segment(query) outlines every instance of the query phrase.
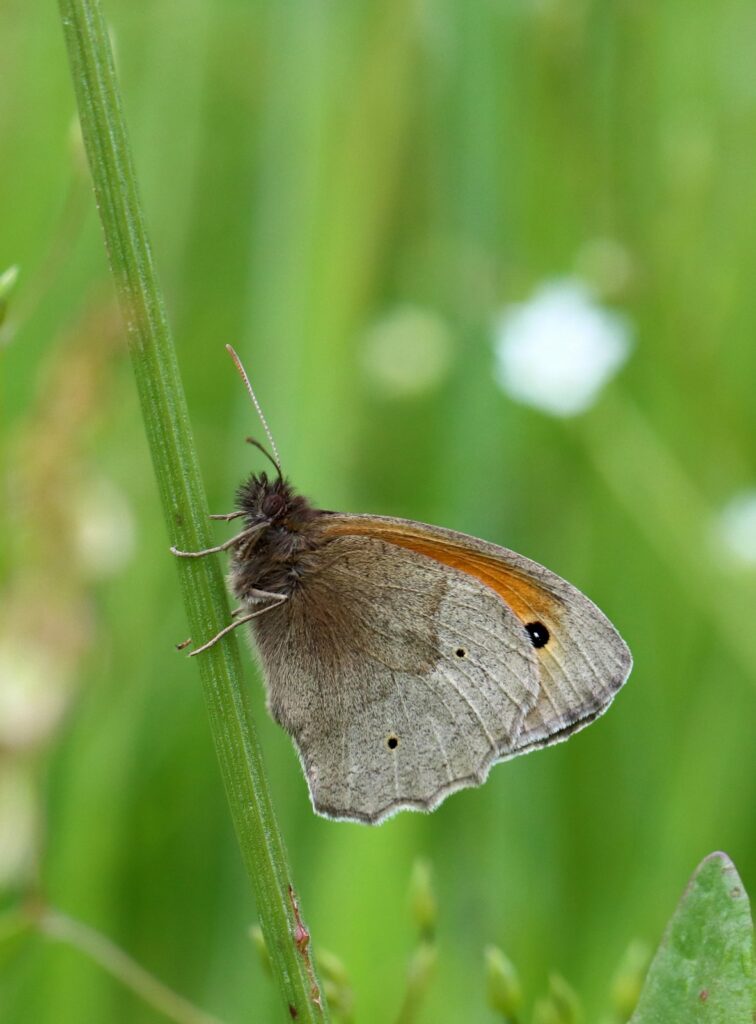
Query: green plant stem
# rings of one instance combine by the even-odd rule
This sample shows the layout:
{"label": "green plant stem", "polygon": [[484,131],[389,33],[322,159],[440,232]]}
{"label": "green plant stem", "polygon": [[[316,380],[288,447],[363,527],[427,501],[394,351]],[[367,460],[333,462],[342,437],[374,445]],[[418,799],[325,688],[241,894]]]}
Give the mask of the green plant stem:
{"label": "green plant stem", "polygon": [[152,1007],[177,1024],[223,1024],[219,1019],[202,1011],[157,979],[109,939],[90,927],[55,910],[47,910],[41,916],[37,925],[43,933],[53,939],[74,947],[100,966]]}
{"label": "green plant stem", "polygon": [[[208,547],[208,510],[193,443],[176,358],[140,206],[107,29],[98,0],[59,0],[84,141],[111,267],[125,323],[146,430],[171,543],[186,551]],[[237,642],[231,634],[197,659],[208,708],[212,733],[243,858],[254,888],[258,911],[275,978],[290,1016],[307,1023],[327,1020],[293,892],[284,844],[275,818],[261,756],[241,682],[241,666]],[[190,627],[195,643],[208,639],[229,622],[228,601],[218,561],[212,558],[176,560]]]}

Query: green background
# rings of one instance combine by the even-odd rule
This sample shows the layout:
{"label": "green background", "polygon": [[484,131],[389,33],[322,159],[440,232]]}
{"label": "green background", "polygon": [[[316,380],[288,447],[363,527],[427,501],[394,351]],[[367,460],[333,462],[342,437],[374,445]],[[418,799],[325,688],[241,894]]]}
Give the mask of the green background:
{"label": "green background", "polygon": [[[485,787],[453,796],[430,817],[404,813],[376,830],[315,818],[291,743],[269,719],[250,657],[248,677],[277,808],[314,942],[342,955],[355,988],[358,1021],[390,1021],[398,1010],[414,934],[406,900],[410,869],[418,854],[432,861],[440,907],[439,966],[422,1019],[447,1022],[487,1020],[481,948],[495,941],[515,960],[531,993],[557,969],[583,994],[591,1021],[605,1008],[612,973],[631,938],[655,943],[693,867],[713,848],[725,849],[752,890],[756,861],[753,754],[756,571],[729,559],[716,534],[717,516],[732,496],[755,485],[756,86],[752,72],[756,18],[750,4],[526,2],[134,3],[107,3],[145,208],[174,331],[201,462],[213,509],[229,511],[237,482],[263,463],[242,441],[260,427],[222,346],[232,341],[246,362],[292,480],[322,507],[408,516],[483,536],[536,558],[583,588],[615,621],[633,650],[637,667],[607,717],[569,743],[494,769]],[[32,665],[27,729],[0,751],[1,837],[37,828],[1,881],[8,906],[38,878],[49,902],[104,932],[167,983],[227,1021],[280,1019],[278,1001],[245,933],[255,916],[215,764],[196,669],[172,649],[187,633],[93,204],[72,133],[73,99],[56,7],[6,0],[0,11],[1,267],[21,265],[2,350],[2,665]],[[582,269],[633,322],[637,345],[627,366],[586,415],[565,422],[513,404],[493,378],[493,324],[504,305],[527,297],[542,281]],[[0,957],[0,1012],[12,1023],[162,1020],[74,951],[31,936]],[[398,395],[365,360],[376,326],[409,306],[424,310],[451,341],[451,364],[432,386]],[[103,499],[115,492],[127,522],[94,566],[81,536]],[[606,256],[620,252],[624,272],[614,274]]]}

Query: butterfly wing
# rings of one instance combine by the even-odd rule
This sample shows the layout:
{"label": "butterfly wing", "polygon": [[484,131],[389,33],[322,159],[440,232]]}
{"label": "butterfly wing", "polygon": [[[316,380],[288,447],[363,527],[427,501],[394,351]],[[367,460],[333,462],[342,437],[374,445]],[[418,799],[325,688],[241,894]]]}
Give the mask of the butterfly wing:
{"label": "butterfly wing", "polygon": [[254,620],[254,630],[265,673],[271,713],[292,735],[299,751],[316,811],[329,816],[376,823],[401,808],[433,809],[449,792],[484,781],[492,762],[511,754],[539,696],[537,659],[518,618],[495,592],[475,577],[405,547],[363,534],[335,536],[313,553],[306,587],[298,588],[287,602]]}
{"label": "butterfly wing", "polygon": [[390,517],[333,514],[325,524],[328,536],[370,536],[415,552],[479,580],[505,603],[526,630],[530,629],[537,666],[538,698],[524,720],[516,745],[508,756],[564,740],[604,712],[630,673],[633,659],[627,646],[608,618],[579,590],[545,567],[509,549],[451,530]]}
{"label": "butterfly wing", "polygon": [[316,811],[328,816],[377,823],[400,808],[432,809],[452,791],[483,782],[492,763],[566,738],[602,714],[630,672],[631,654],[610,621],[583,594],[549,570],[509,550],[449,530],[387,517],[328,514],[322,520],[322,538],[309,563],[307,587],[298,588],[287,602],[254,621],[254,630],[266,675],[271,713],[292,735],[300,754]]}

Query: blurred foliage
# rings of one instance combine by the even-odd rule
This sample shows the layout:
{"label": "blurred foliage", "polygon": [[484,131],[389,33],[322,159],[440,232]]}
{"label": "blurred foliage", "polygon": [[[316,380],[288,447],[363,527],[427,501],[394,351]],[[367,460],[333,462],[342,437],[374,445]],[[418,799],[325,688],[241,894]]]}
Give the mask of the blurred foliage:
{"label": "blurred foliage", "polygon": [[516,1022],[522,1005],[523,995],[518,973],[513,964],[497,946],[489,945],[485,950],[486,978],[489,1005],[501,1018],[507,1024]]}
{"label": "blurred foliage", "polygon": [[[696,1021],[712,1024],[751,1024],[756,1006],[756,977],[754,973],[753,926],[748,896],[733,864],[724,853],[714,853],[705,858],[692,877],[668,925],[658,951],[649,969],[647,948],[636,941],[629,946],[618,967],[601,1022],[605,1024],[691,1024]],[[497,946],[488,946],[485,952],[489,1004],[504,1024],[518,1024],[527,1018],[533,1024],[579,1024],[586,1020],[580,998],[564,978],[557,974],[550,975],[547,995],[535,999],[531,1017],[522,1017],[523,996],[516,968]]]}
{"label": "blurred foliage", "polygon": [[[418,854],[434,863],[438,963],[416,1019],[434,1021],[492,1020],[479,954],[487,942],[508,950],[527,992],[543,991],[556,970],[579,992],[589,1021],[606,1005],[608,982],[633,935],[653,942],[669,916],[683,880],[708,849],[726,848],[748,884],[756,867],[752,725],[756,695],[755,567],[722,537],[720,510],[756,485],[756,348],[752,342],[756,320],[756,93],[752,77],[754,9],[741,0],[709,6],[552,0],[461,4],[429,0],[300,5],[107,0],[143,197],[172,318],[202,463],[215,510],[229,511],[237,482],[257,464],[243,437],[259,428],[222,346],[233,341],[247,364],[293,481],[323,507],[411,516],[487,537],[540,560],[584,589],[614,619],[633,650],[637,667],[607,717],[568,743],[495,769],[484,788],[455,795],[430,817],[404,813],[376,830],[315,818],[290,741],[269,721],[251,658],[249,677],[280,818],[314,942],[337,953],[348,971],[356,1021],[387,1021],[399,1014],[415,939],[405,885]],[[0,883],[7,905],[31,890],[106,935],[172,988],[224,1020],[277,1020],[278,1000],[248,939],[251,906],[214,759],[196,674],[173,646],[187,635],[97,224],[72,123],[73,100],[56,10],[8,0],[1,7],[3,184],[0,268],[20,267],[2,326],[0,717]],[[545,279],[579,273],[634,323],[637,347],[624,372],[578,420],[557,420],[511,402],[494,382],[493,328],[503,306],[527,298]],[[8,1022],[158,1021],[163,1019],[71,948],[25,932],[2,951],[0,1014]]]}

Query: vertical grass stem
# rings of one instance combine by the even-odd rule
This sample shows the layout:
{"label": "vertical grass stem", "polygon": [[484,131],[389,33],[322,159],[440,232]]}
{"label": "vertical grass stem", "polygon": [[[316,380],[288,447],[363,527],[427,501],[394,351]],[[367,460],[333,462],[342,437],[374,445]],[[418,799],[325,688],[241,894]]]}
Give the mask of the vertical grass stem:
{"label": "vertical grass stem", "polygon": [[[178,366],[141,209],[107,29],[99,0],[58,0],[84,140],[108,254],[125,323],[147,435],[171,543],[184,551],[208,547],[208,510],[192,438]],[[214,741],[241,850],[255,893],[258,911],[272,966],[289,1017],[308,1024],[328,1020],[306,946],[296,940],[302,928],[299,908],[293,892],[284,844],[274,814],[259,747],[241,684],[241,667],[236,639],[230,634],[198,659]],[[220,568],[215,558],[181,560],[176,564],[194,642],[209,638],[229,621],[228,603]]]}

